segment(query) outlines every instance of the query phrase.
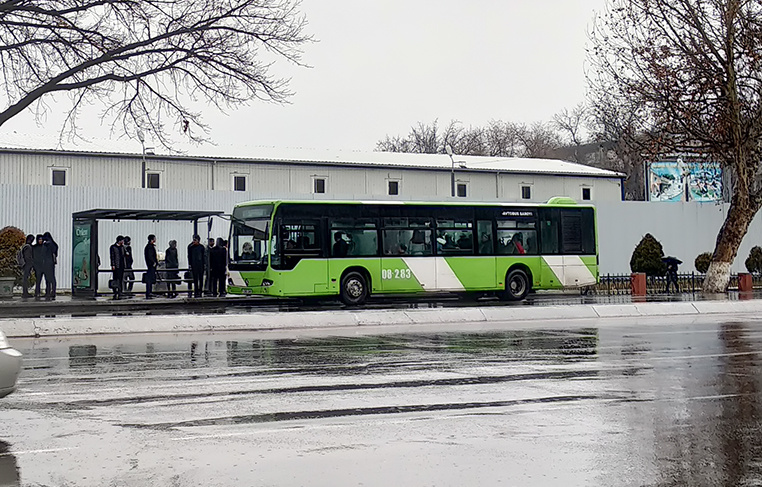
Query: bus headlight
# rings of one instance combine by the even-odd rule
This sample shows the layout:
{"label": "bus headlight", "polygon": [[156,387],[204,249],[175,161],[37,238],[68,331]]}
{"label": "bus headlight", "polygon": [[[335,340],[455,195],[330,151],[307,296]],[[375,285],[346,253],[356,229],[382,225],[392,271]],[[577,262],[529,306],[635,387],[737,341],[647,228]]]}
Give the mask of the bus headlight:
{"label": "bus headlight", "polygon": [[261,285],[264,287],[269,287],[273,285],[273,281],[268,279],[263,279]]}

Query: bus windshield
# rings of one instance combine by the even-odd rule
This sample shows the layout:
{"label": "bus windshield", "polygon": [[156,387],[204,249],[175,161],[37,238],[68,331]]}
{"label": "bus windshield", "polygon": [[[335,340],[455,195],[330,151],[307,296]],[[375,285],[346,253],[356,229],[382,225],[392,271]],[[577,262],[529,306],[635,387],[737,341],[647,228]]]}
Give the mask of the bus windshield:
{"label": "bus windshield", "polygon": [[234,212],[231,227],[231,265],[244,265],[248,268],[266,268],[268,252],[268,240],[271,206],[265,207],[237,208]]}

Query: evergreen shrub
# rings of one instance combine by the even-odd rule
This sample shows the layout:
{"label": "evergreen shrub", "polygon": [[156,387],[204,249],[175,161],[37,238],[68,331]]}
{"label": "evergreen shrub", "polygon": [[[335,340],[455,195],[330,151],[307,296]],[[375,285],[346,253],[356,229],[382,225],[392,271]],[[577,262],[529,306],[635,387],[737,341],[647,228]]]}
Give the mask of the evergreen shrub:
{"label": "evergreen shrub", "polygon": [[705,274],[707,271],[711,262],[713,253],[709,252],[705,252],[698,255],[694,261],[694,265],[696,269],[699,273]]}
{"label": "evergreen shrub", "polygon": [[631,257],[630,266],[632,272],[642,272],[649,276],[662,276],[666,274],[666,264],[661,260],[664,256],[662,245],[648,232],[635,248]]}
{"label": "evergreen shrub", "polygon": [[762,248],[758,246],[754,246],[751,250],[745,262],[745,266],[748,271],[753,274],[758,274],[762,273]]}

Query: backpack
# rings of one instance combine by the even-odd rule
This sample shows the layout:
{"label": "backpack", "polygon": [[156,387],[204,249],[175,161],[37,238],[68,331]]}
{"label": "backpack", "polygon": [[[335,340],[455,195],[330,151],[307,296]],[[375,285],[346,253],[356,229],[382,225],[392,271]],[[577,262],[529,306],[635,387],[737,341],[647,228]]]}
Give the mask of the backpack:
{"label": "backpack", "polygon": [[16,262],[19,267],[24,267],[26,263],[23,253],[23,248],[19,249],[16,255]]}

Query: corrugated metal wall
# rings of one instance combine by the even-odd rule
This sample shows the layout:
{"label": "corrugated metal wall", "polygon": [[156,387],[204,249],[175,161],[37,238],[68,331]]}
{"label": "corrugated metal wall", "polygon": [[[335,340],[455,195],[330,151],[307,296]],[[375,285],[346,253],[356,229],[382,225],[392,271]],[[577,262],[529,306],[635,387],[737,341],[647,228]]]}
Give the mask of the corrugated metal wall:
{"label": "corrugated metal wall", "polygon": [[[211,159],[201,161],[173,159],[149,156],[146,161],[146,172],[160,174],[160,186],[162,190],[203,190],[232,191],[234,175],[247,176],[247,199],[283,195],[309,194],[313,192],[314,177],[326,178],[326,194],[338,197],[349,194],[360,194],[365,197],[388,198],[388,180],[399,181],[399,199],[416,199],[431,200],[449,198],[451,193],[450,171],[400,168],[363,168],[347,166],[237,162],[216,162]],[[51,185],[52,169],[65,169],[68,187],[99,187],[141,188],[141,156],[109,156],[94,154],[21,153],[15,154],[0,151],[0,182],[8,184]],[[620,180],[616,178],[563,177],[552,174],[520,174],[456,170],[456,180],[468,184],[468,199],[514,201],[521,200],[521,185],[532,185],[532,196],[529,201],[540,202],[559,195],[580,199],[582,186],[592,187],[592,201],[612,201],[621,199]]]}

